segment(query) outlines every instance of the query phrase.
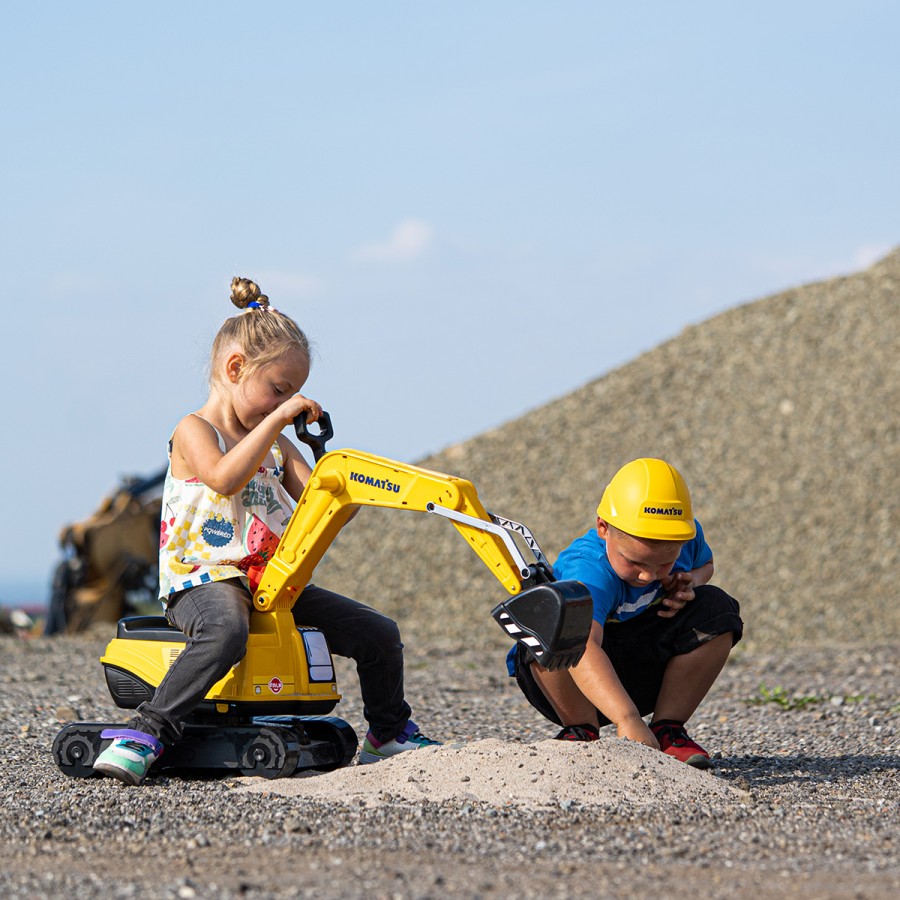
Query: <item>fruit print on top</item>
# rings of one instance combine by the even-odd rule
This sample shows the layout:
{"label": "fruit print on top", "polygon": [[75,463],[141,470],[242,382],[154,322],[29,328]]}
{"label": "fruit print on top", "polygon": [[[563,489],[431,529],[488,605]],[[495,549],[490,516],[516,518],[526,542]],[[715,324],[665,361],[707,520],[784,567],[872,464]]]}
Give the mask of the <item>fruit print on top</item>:
{"label": "fruit print on top", "polygon": [[160,597],[164,604],[169,594],[200,584],[237,577],[257,579],[259,571],[272,556],[293,511],[293,501],[283,486],[283,458],[277,442],[271,448],[277,465],[273,468],[261,467],[240,494],[228,497],[213,491],[197,479],[182,480],[173,478],[170,467],[165,480],[160,535]]}

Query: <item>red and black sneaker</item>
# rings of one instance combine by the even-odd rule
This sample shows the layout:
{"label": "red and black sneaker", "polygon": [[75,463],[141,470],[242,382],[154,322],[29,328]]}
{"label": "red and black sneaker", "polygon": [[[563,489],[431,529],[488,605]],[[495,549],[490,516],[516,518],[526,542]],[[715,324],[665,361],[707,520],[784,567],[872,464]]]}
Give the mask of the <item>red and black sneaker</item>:
{"label": "red and black sneaker", "polygon": [[704,769],[710,768],[711,764],[708,752],[690,738],[687,733],[683,723],[672,720],[661,720],[657,722],[653,722],[648,726],[659,742],[661,751],[695,768]]}
{"label": "red and black sneaker", "polygon": [[599,732],[596,726],[589,724],[583,724],[581,725],[572,725],[564,726],[560,732],[555,737],[556,740],[560,740],[581,742],[594,741],[599,739]]}

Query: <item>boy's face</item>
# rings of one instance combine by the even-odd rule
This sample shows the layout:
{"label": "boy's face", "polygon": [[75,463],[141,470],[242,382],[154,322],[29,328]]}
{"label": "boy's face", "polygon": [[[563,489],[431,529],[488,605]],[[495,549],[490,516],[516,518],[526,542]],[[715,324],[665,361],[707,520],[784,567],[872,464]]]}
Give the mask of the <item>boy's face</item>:
{"label": "boy's face", "polygon": [[655,541],[647,542],[612,528],[602,519],[598,517],[597,522],[598,535],[606,542],[607,557],[615,573],[624,581],[632,587],[644,587],[667,576],[671,571],[682,549],[683,542],[675,541]]}

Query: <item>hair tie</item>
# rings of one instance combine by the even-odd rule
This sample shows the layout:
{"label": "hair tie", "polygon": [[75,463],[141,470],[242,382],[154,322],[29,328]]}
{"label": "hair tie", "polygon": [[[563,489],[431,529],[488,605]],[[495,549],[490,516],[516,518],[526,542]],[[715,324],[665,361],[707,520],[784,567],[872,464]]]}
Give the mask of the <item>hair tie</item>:
{"label": "hair tie", "polygon": [[260,311],[273,313],[277,313],[278,311],[275,307],[269,306],[264,306],[256,301],[249,301],[244,309],[241,310],[241,314],[247,314],[257,310]]}

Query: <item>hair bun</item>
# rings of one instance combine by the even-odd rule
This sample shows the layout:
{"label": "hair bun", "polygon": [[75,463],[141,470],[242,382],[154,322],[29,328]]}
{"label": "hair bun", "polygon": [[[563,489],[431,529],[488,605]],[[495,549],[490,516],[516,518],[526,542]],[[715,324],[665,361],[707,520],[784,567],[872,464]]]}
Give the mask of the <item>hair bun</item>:
{"label": "hair bun", "polygon": [[250,279],[235,276],[231,283],[231,293],[230,300],[239,309],[246,309],[254,302],[258,308],[265,309],[269,307],[269,299],[267,295],[261,293],[259,286]]}

